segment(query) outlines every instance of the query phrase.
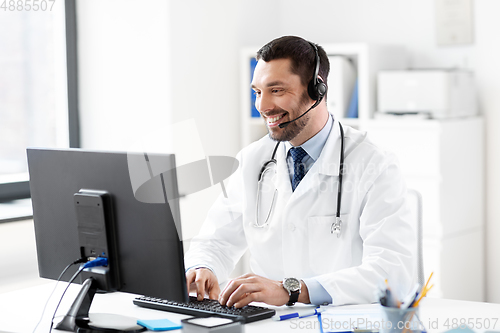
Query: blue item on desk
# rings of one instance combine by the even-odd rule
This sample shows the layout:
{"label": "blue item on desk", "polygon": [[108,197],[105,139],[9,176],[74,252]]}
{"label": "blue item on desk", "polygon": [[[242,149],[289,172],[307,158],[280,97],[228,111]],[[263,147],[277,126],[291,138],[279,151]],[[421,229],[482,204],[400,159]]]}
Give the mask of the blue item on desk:
{"label": "blue item on desk", "polygon": [[283,315],[280,316],[276,315],[272,317],[272,320],[277,321],[281,321],[290,319],[295,318],[302,318],[311,316],[316,315],[325,310],[321,308],[314,308],[316,309],[311,309]]}
{"label": "blue item on desk", "polygon": [[157,331],[166,331],[180,329],[182,328],[182,325],[178,323],[173,322],[168,319],[160,319],[158,320],[137,320],[137,324],[147,328],[148,330]]}

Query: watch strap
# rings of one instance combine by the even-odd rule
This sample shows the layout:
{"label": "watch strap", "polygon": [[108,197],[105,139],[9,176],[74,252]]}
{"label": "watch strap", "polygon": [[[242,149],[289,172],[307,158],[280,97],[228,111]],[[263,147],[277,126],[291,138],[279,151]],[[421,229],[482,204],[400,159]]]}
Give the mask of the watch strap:
{"label": "watch strap", "polygon": [[300,294],[299,290],[295,291],[290,293],[290,297],[288,303],[285,305],[289,306],[292,306],[298,301],[299,295]]}

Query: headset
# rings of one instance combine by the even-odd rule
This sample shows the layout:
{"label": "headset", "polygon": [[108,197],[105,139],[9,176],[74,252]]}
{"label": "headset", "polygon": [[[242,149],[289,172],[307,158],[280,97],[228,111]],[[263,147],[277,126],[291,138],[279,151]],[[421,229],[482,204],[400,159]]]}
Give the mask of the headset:
{"label": "headset", "polygon": [[279,124],[279,128],[283,128],[287,126],[291,123],[294,122],[302,117],[319,104],[327,93],[327,85],[318,77],[320,66],[320,59],[318,49],[316,45],[312,42],[308,42],[313,48],[315,52],[315,60],[314,73],[312,78],[308,85],[308,94],[310,98],[316,101],[307,111],[298,117],[290,121]]}
{"label": "headset", "polygon": [[313,48],[315,52],[315,69],[314,74],[311,80],[308,85],[308,93],[312,100],[321,101],[325,95],[327,91],[327,86],[318,76],[320,68],[320,59],[318,50],[317,46],[313,43],[309,42]]}

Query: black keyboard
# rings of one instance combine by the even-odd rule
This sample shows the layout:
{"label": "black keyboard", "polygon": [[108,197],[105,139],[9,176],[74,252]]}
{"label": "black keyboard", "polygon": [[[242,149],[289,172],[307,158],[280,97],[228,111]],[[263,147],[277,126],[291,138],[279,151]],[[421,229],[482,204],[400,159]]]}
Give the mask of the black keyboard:
{"label": "black keyboard", "polygon": [[170,301],[158,298],[142,296],[134,299],[133,303],[138,306],[183,314],[199,317],[215,316],[241,320],[244,324],[269,318],[276,314],[274,310],[263,307],[253,306],[247,306],[240,308],[223,306],[216,300],[205,299],[199,302],[196,297],[190,296],[188,303]]}

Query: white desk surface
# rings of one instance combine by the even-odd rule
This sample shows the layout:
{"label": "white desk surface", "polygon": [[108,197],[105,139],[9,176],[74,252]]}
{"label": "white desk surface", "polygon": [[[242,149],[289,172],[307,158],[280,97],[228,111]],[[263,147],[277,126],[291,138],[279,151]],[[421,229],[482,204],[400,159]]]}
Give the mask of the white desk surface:
{"label": "white desk surface", "polygon": [[[420,309],[420,318],[427,328],[428,332],[443,332],[452,328],[451,324],[465,320],[474,323],[474,332],[495,331],[500,331],[500,304],[496,304],[427,298],[423,300]],[[27,332],[32,332],[41,316],[43,308],[56,282],[51,282],[43,285],[7,293],[0,294],[0,333]],[[134,305],[132,301],[137,295],[116,292],[107,294],[96,294],[90,312],[99,313],[110,313],[130,316],[141,319],[161,319],[180,320],[189,316],[142,308]],[[311,317],[290,321],[275,322],[269,319],[245,325],[245,333],[257,332],[261,333],[270,332],[297,332],[300,322],[301,331],[319,332],[316,317]],[[66,283],[60,283],[50,301],[45,312],[44,317],[36,332],[48,332],[49,323]],[[80,285],[72,285],[68,290],[58,312],[58,316],[66,312],[78,292]],[[281,314],[295,312],[297,308],[278,307],[277,312]],[[489,330],[487,327],[477,328],[478,323],[484,325],[489,323]],[[52,332],[61,332],[56,329]]]}

